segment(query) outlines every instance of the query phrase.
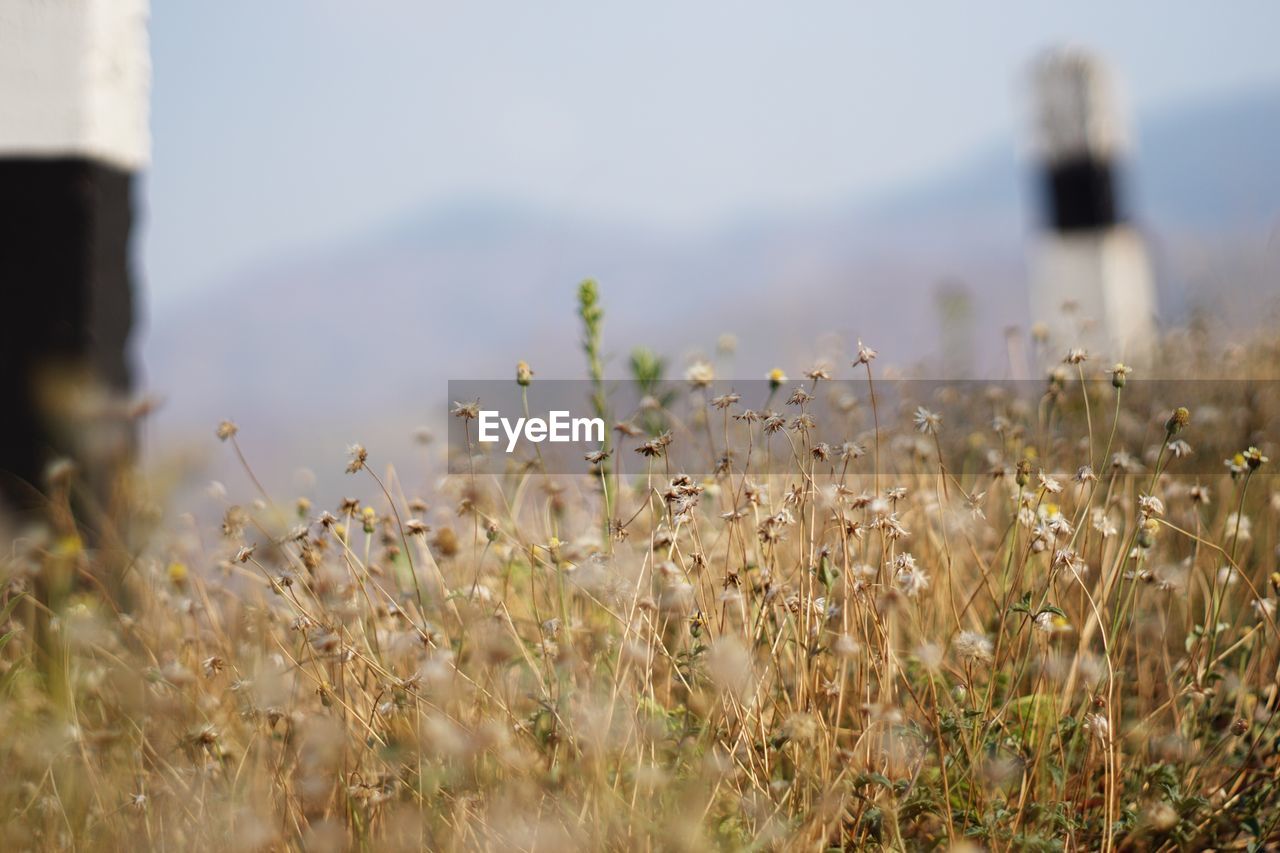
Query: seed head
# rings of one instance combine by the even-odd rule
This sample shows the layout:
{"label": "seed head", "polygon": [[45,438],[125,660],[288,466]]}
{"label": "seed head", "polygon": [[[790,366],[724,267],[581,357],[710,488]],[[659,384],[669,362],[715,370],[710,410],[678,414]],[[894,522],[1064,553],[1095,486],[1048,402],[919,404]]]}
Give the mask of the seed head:
{"label": "seed head", "polygon": [[1117,361],[1110,369],[1112,386],[1118,389],[1124,388],[1127,380],[1127,375],[1132,372],[1132,368]]}
{"label": "seed head", "polygon": [[348,451],[349,460],[346,469],[346,473],[353,474],[364,468],[367,461],[368,455],[367,450],[361,445],[356,443],[349,446]]}
{"label": "seed head", "polygon": [[233,422],[229,420],[223,420],[218,426],[216,432],[218,439],[224,442],[234,437],[238,431],[238,426]]}
{"label": "seed head", "polygon": [[1177,407],[1170,416],[1165,425],[1167,436],[1170,438],[1182,431],[1190,422],[1190,411],[1185,407]]}

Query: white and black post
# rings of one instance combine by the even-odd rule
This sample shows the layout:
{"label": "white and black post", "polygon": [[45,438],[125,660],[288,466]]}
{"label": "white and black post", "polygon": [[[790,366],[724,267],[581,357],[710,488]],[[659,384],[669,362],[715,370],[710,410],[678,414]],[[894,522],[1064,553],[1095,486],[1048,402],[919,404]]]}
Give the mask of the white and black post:
{"label": "white and black post", "polygon": [[1033,322],[1044,327],[1055,350],[1080,346],[1115,360],[1143,360],[1155,339],[1155,294],[1151,267],[1143,239],[1127,221],[1120,186],[1120,166],[1127,147],[1127,134],[1108,69],[1099,59],[1083,50],[1053,50],[1034,67],[1035,141],[1042,219],[1031,262],[1030,304]]}
{"label": "white and black post", "polygon": [[118,421],[93,430],[93,437],[76,436],[66,417],[68,408],[104,407],[128,394],[133,380],[127,345],[134,318],[129,244],[135,217],[135,176],[149,158],[148,110],[150,75],[146,0],[5,0],[0,5],[0,293],[4,294],[0,318],[0,393],[5,413],[0,419],[0,496],[22,509],[39,503],[44,469],[52,459],[69,455],[92,469],[102,460],[129,454],[133,431]]}

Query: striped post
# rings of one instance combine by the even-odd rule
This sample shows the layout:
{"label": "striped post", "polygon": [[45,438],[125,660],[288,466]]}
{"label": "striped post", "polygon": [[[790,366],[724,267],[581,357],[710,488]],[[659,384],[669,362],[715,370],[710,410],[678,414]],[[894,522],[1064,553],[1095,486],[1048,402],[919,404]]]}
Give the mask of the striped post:
{"label": "striped post", "polygon": [[133,383],[127,344],[134,319],[129,244],[135,220],[135,176],[150,156],[147,121],[150,74],[146,0],[5,0],[0,5],[0,293],[0,359],[0,393],[5,413],[0,419],[0,499],[21,511],[41,504],[46,491],[45,472],[52,460],[70,457],[93,479],[102,480],[110,467],[130,455],[133,433],[123,403]]}
{"label": "striped post", "polygon": [[1040,230],[1033,250],[1030,301],[1033,321],[1046,327],[1055,350],[1079,346],[1113,359],[1141,360],[1155,339],[1155,293],[1149,260],[1142,237],[1128,223],[1119,181],[1121,161],[1127,148],[1127,134],[1107,67],[1088,52],[1073,49],[1050,52],[1035,65],[1033,76],[1036,115],[1034,139],[1041,201]]}

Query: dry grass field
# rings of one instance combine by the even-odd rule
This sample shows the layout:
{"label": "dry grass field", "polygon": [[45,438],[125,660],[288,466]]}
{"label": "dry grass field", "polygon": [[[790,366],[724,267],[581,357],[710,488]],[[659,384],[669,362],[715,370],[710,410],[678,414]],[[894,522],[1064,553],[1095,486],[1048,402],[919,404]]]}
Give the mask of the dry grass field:
{"label": "dry grass field", "polygon": [[[1186,398],[1157,399],[1144,377],[1084,352],[1067,353],[1027,406],[996,391],[879,408],[882,359],[861,343],[847,361],[776,381],[768,402],[703,393],[704,367],[675,384],[700,403],[701,422],[671,438],[615,430],[594,474],[549,477],[532,465],[500,477],[455,475],[421,495],[375,449],[351,448],[348,502],[324,507],[293,495],[231,494],[218,530],[140,505],[128,535],[89,534],[74,518],[75,470],[51,472],[52,523],[15,539],[0,559],[0,849],[402,850],[733,849],[1140,850],[1275,849],[1280,838],[1280,769],[1276,547],[1280,498],[1267,457],[1280,413],[1275,394],[1196,382]],[[1188,333],[1170,337],[1152,363],[1161,376],[1275,377],[1280,366],[1276,341],[1226,348]],[[813,441],[815,406],[836,384],[859,389],[839,443]],[[581,293],[590,378],[601,376],[601,309],[590,286]],[[692,475],[670,467],[679,442],[704,461]],[[240,454],[234,424],[217,428],[228,454]],[[472,430],[465,402],[454,413]]]}

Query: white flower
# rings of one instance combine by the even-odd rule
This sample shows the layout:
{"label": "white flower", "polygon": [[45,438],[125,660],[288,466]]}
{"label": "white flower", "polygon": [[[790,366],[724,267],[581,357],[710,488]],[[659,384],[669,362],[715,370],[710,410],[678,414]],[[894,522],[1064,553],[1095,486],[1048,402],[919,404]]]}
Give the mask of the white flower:
{"label": "white flower", "polygon": [[1159,498],[1152,495],[1141,495],[1139,498],[1139,507],[1140,511],[1144,517],[1161,516],[1165,515],[1165,507],[1163,503]]}
{"label": "white flower", "polygon": [[1062,485],[1058,480],[1051,476],[1046,476],[1042,470],[1038,475],[1038,479],[1041,487],[1047,492],[1051,494],[1056,494],[1062,492]]}
{"label": "white flower", "polygon": [[895,574],[895,582],[902,594],[909,598],[915,599],[924,591],[928,589],[931,581],[928,573],[914,565],[914,561],[909,565],[899,567]]}
{"label": "white flower", "polygon": [[918,406],[914,415],[914,422],[917,428],[921,433],[936,434],[940,426],[942,419],[940,414],[931,411],[922,406]]}
{"label": "white flower", "polygon": [[697,388],[708,387],[714,380],[714,370],[711,364],[702,360],[698,360],[689,366],[685,374],[685,378],[693,387]]}
{"label": "white flower", "polygon": [[984,634],[973,631],[963,631],[955,639],[953,647],[959,657],[967,661],[988,662],[992,660],[993,654],[993,645],[990,639]]}
{"label": "white flower", "polygon": [[1100,740],[1106,743],[1110,738],[1110,726],[1109,721],[1106,716],[1100,713],[1087,714],[1084,721],[1084,729],[1089,732]]}
{"label": "white flower", "polygon": [[1071,627],[1068,621],[1062,616],[1046,610],[1038,614],[1034,621],[1035,628],[1040,631],[1048,634],[1063,633],[1071,631]]}

